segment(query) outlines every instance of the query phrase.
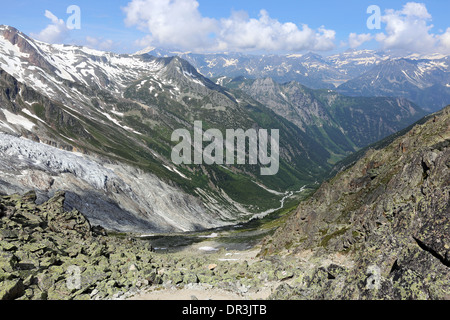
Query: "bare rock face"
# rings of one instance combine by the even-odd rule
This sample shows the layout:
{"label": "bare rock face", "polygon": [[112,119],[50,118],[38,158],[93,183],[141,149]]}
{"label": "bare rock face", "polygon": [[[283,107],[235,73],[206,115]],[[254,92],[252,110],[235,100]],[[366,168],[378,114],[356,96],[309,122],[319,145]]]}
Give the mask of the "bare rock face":
{"label": "bare rock face", "polygon": [[280,296],[287,297],[353,299],[450,299],[450,108],[449,106],[382,149],[369,151],[353,166],[322,185],[310,199],[299,206],[295,214],[270,238],[266,239],[262,253],[268,255],[283,251],[288,248],[297,254],[312,249],[318,258],[333,254],[341,254],[354,262],[353,267],[345,267],[345,272],[340,277],[324,277],[316,282],[319,270],[304,282],[302,289],[286,287],[280,288]]}

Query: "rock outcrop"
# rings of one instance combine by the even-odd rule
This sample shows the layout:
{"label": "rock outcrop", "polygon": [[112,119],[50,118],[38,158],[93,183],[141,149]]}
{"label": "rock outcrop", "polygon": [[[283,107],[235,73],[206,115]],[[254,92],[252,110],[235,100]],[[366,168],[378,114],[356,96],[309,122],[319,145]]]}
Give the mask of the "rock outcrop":
{"label": "rock outcrop", "polygon": [[[301,286],[283,286],[274,297],[316,299],[450,299],[450,106],[428,118],[424,124],[415,126],[406,134],[400,137],[384,148],[377,150],[371,149],[353,166],[322,185],[312,197],[300,205],[284,226],[278,229],[272,237],[266,239],[261,253],[266,256],[287,251],[294,256],[310,250],[314,253],[316,261],[321,261],[322,266],[310,269],[309,275],[305,276]],[[350,267],[323,263],[324,259],[331,255],[340,255],[352,262]]]}

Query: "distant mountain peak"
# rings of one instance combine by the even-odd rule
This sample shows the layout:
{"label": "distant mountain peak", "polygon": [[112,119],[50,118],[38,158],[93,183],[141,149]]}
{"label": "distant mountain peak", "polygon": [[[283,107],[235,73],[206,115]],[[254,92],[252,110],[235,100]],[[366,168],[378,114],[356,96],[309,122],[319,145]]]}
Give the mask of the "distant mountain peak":
{"label": "distant mountain peak", "polygon": [[309,52],[305,54],[300,57],[304,60],[311,60],[316,59],[314,60],[324,61],[324,57],[319,54],[313,52]]}
{"label": "distant mountain peak", "polygon": [[150,53],[156,49],[156,47],[149,46],[145,48],[138,51],[131,55],[137,56],[136,55],[150,54],[148,53]]}

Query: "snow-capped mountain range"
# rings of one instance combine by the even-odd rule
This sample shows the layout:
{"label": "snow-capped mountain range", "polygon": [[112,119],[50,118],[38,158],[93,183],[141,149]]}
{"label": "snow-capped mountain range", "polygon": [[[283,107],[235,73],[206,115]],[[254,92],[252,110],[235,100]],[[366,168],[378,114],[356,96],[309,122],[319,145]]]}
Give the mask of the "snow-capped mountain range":
{"label": "snow-capped mountain range", "polygon": [[[232,78],[242,76],[254,79],[269,77],[280,83],[296,81],[310,88],[317,89],[334,89],[344,94],[366,96],[394,96],[407,98],[418,104],[426,110],[435,111],[440,109],[450,103],[450,57],[440,54],[429,55],[411,54],[400,56],[396,53],[371,50],[350,50],[329,56],[323,56],[313,53],[281,55],[212,54],[196,54],[150,48],[141,51],[140,55],[145,52],[159,57],[179,56],[193,64],[202,74],[214,78],[225,76]],[[437,93],[439,97],[434,97]]]}
{"label": "snow-capped mountain range", "polygon": [[73,87],[68,88],[69,84],[76,83],[94,89],[106,90],[115,96],[120,96],[129,83],[150,74],[158,78],[158,74],[166,65],[163,59],[156,59],[149,57],[140,57],[129,55],[122,55],[90,49],[85,47],[66,45],[52,45],[32,39],[13,28],[8,26],[0,26],[0,67],[19,81],[27,84],[38,91],[44,93],[50,98],[55,98],[68,97],[67,101],[81,101],[89,103],[84,93],[80,93]]}

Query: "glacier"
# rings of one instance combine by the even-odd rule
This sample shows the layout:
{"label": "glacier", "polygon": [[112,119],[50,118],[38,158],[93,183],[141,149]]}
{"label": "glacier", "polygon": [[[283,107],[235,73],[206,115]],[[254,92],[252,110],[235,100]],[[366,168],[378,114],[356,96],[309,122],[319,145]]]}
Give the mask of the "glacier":
{"label": "glacier", "polygon": [[147,233],[182,232],[219,227],[227,224],[217,215],[212,214],[198,199],[167,183],[154,175],[121,163],[63,150],[41,143],[0,132],[0,194],[23,193],[34,189],[38,196],[38,203],[44,202],[60,190],[66,190],[65,207],[69,210],[76,209],[83,213],[92,225],[99,225],[107,229],[122,232]]}

